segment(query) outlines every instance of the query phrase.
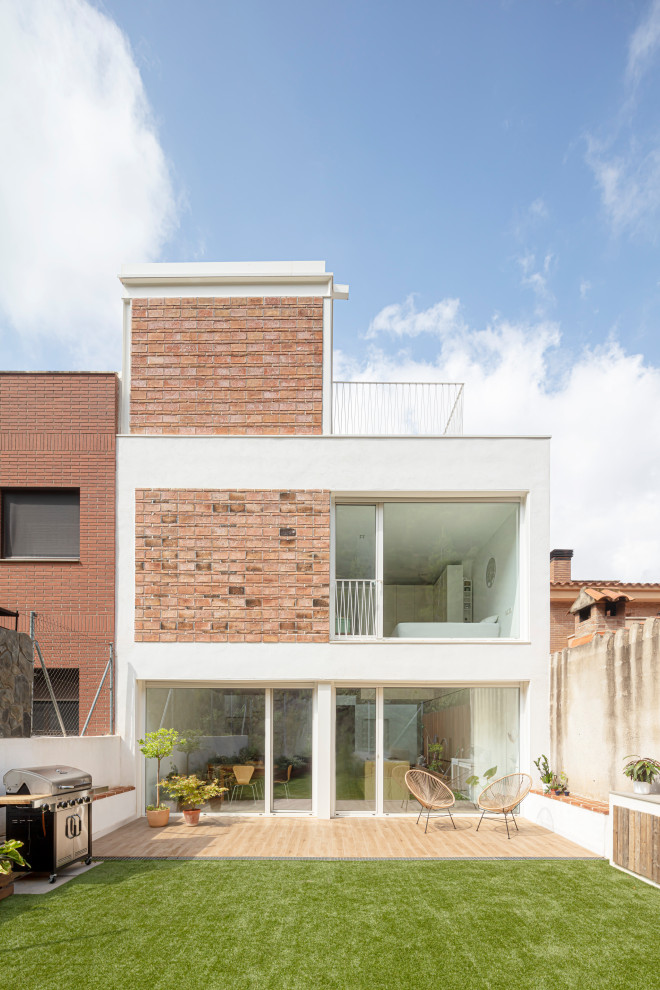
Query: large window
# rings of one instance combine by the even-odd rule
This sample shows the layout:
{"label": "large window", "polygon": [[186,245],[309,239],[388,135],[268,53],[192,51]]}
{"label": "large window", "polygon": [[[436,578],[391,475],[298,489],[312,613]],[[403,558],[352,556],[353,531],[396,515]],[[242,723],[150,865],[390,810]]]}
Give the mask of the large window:
{"label": "large window", "polygon": [[[411,798],[405,785],[405,772],[416,764],[428,766],[441,776],[454,793],[458,810],[474,811],[474,800],[487,780],[484,776],[488,770],[490,780],[517,771],[519,762],[519,688],[388,688],[384,690],[383,745],[383,810],[390,813],[419,812],[419,807]],[[473,775],[480,779],[481,786],[466,783]]]}
{"label": "large window", "polygon": [[337,812],[373,812],[376,808],[376,688],[337,688],[336,699],[335,764],[336,771],[335,792],[335,806]]}
{"label": "large window", "polygon": [[[186,742],[161,767],[162,778],[173,772],[186,775],[195,773],[202,779],[214,778],[229,789],[225,795],[212,801],[206,811],[227,813],[264,811],[265,749],[265,693],[264,689],[220,688],[175,688],[147,687],[146,727],[148,732],[163,727],[176,729]],[[155,803],[156,763],[148,759],[146,771],[146,803]],[[169,802],[161,789],[161,801]],[[169,801],[170,806],[176,810],[175,802]]]}
{"label": "large window", "polygon": [[78,558],[80,553],[80,494],[78,490],[13,489],[2,492],[2,557],[6,559],[17,558]]}
{"label": "large window", "polygon": [[312,811],[312,689],[274,689],[272,693],[273,703],[273,811]]}
{"label": "large window", "polygon": [[337,504],[335,515],[335,600],[334,637],[468,639],[518,638],[519,634],[519,504],[512,501],[392,502],[365,504]]}

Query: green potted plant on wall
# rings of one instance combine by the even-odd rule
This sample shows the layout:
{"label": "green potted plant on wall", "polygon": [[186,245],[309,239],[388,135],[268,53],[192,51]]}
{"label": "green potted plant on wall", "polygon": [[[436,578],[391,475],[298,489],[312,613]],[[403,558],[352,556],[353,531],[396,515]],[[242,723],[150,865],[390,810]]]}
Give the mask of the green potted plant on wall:
{"label": "green potted plant on wall", "polygon": [[160,773],[161,761],[170,756],[176,747],[185,744],[185,740],[180,738],[176,730],[163,728],[145,734],[145,739],[138,739],[138,745],[146,759],[157,759],[156,792],[156,804],[147,806],[146,812],[148,824],[152,827],[162,827],[168,824],[170,811],[168,806],[160,804]]}
{"label": "green potted plant on wall", "polygon": [[204,782],[195,775],[188,776],[174,776],[162,782],[163,786],[171,796],[177,799],[183,813],[184,819],[187,825],[193,826],[198,824],[201,811],[201,806],[213,798],[218,796],[227,791],[226,787],[220,786],[216,781]]}
{"label": "green potted plant on wall", "polygon": [[660,762],[652,758],[643,758],[633,755],[624,757],[628,761],[623,768],[623,773],[632,780],[634,792],[640,794],[646,794],[650,793],[652,784],[655,778],[660,776]]}

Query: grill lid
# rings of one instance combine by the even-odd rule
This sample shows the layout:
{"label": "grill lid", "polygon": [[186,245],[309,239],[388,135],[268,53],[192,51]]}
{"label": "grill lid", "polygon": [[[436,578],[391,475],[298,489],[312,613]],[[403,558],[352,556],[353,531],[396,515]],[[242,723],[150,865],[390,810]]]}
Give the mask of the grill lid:
{"label": "grill lid", "polygon": [[3,780],[7,794],[55,794],[66,793],[91,787],[92,781],[91,774],[77,768],[61,765],[8,770],[4,775]]}

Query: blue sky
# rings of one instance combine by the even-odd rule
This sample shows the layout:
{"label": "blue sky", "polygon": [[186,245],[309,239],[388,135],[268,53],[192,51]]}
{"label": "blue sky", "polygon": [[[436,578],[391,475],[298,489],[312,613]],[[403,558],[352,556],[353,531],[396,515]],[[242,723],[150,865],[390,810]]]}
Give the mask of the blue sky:
{"label": "blue sky", "polygon": [[[415,293],[419,309],[447,296],[460,297],[468,322],[482,326],[497,312],[511,319],[533,320],[538,308],[561,322],[565,343],[599,342],[614,329],[625,343],[659,359],[660,257],[655,227],[636,223],[619,229],[607,212],[590,157],[590,147],[598,143],[607,162],[658,140],[660,65],[650,66],[626,109],[633,88],[626,78],[629,40],[642,19],[644,3],[460,2],[402,3],[242,3],[112,2],[105,5],[131,40],[159,126],[162,143],[175,169],[175,186],[187,196],[178,231],[165,251],[168,259],[324,257],[340,279],[351,282],[351,305],[337,308],[337,345],[356,355],[363,348],[359,336],[380,308]],[[429,341],[418,341],[416,353],[429,355]],[[540,297],[536,273],[545,280],[545,294]]]}
{"label": "blue sky", "polygon": [[121,341],[119,266],[128,261],[322,259],[351,290],[350,300],[335,305],[336,377],[465,381],[465,432],[553,434],[552,544],[576,549],[577,574],[660,581],[660,243],[660,0],[538,0],[434,2],[224,2],[220,0],[0,0],[0,126],[6,139],[0,163],[0,350],[4,369],[119,369]]}

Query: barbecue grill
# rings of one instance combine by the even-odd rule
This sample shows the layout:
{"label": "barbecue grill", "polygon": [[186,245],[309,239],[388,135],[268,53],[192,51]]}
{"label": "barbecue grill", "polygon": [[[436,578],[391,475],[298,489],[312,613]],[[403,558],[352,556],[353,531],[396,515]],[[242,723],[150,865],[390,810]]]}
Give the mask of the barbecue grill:
{"label": "barbecue grill", "polygon": [[56,878],[58,869],[81,860],[90,863],[92,851],[91,824],[92,776],[84,771],[68,766],[48,766],[43,767],[9,770],[3,777],[7,797],[0,797],[0,803],[6,804],[6,825],[7,839],[16,839],[24,843],[21,852],[30,867],[12,867],[17,870],[49,873],[51,884]]}

